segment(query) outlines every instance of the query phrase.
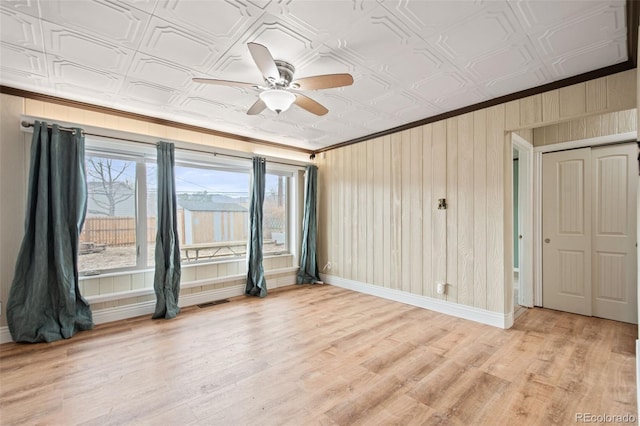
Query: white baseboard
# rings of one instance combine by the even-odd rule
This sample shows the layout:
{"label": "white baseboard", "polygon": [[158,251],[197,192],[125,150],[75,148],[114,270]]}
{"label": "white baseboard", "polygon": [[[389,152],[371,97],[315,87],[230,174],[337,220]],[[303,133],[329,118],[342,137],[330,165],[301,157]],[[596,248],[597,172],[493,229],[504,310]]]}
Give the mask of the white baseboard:
{"label": "white baseboard", "polygon": [[[122,306],[102,309],[92,311],[94,324],[101,324],[144,315],[150,315],[154,312],[155,306],[155,301],[148,301]],[[190,306],[243,295],[245,290],[245,284],[241,284],[213,290],[181,295],[178,303],[180,307]],[[296,278],[297,268],[290,274],[277,277],[271,276],[281,274],[284,272],[291,272],[288,268],[281,270],[267,271],[267,289],[273,289],[296,284]],[[0,344],[13,341],[10,334],[8,326],[0,327]]]}
{"label": "white baseboard", "polygon": [[637,413],[640,417],[640,340],[636,340],[636,378],[637,384],[636,382],[637,400],[637,405],[638,411]]}
{"label": "white baseboard", "polygon": [[13,341],[9,330],[8,326],[3,326],[1,327],[0,328],[0,344],[11,342]]}
{"label": "white baseboard", "polygon": [[355,291],[403,303],[445,314],[493,326],[505,329],[510,328],[514,323],[513,313],[504,314],[423,296],[351,280],[324,274],[320,275],[325,283]]}
{"label": "white baseboard", "polygon": [[[125,306],[109,308],[93,311],[94,324],[101,324],[143,315],[150,315],[154,312],[155,306],[155,301],[148,301]],[[241,284],[223,288],[188,294],[180,295],[178,303],[179,307],[185,307],[224,299],[243,295],[245,290],[245,284]],[[269,277],[267,273],[267,289],[273,289],[295,284],[296,278],[296,274],[290,274],[279,277]]]}

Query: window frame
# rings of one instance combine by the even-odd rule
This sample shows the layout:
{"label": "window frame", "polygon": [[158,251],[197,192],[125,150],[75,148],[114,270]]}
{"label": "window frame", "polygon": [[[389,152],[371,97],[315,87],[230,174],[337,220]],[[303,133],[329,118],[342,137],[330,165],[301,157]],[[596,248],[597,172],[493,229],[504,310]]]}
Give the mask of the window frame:
{"label": "window frame", "polygon": [[[136,165],[135,201],[136,243],[136,266],[105,269],[93,269],[84,272],[97,272],[95,273],[82,273],[81,278],[89,279],[126,273],[134,273],[153,270],[155,265],[149,257],[149,244],[145,244],[148,238],[146,220],[148,220],[147,201],[149,186],[147,180],[147,163],[156,164],[156,147],[145,142],[128,141],[115,137],[87,136],[85,140],[85,155],[100,156],[130,161],[134,161]],[[296,265],[299,257],[298,237],[301,215],[299,193],[299,174],[303,167],[276,163],[267,161],[266,174],[284,176],[286,180],[285,221],[285,247],[280,251],[265,254],[265,258],[279,256],[292,256]],[[250,182],[251,173],[251,158],[233,158],[229,155],[219,155],[215,153],[197,152],[176,145],[175,154],[176,166],[200,168],[215,170],[247,173]],[[246,254],[235,256],[225,256],[218,258],[209,258],[196,261],[182,262],[183,267],[199,266],[240,260],[246,258]],[[247,191],[250,198],[250,183],[248,183]]]}
{"label": "window frame", "polygon": [[[134,209],[135,213],[134,220],[136,228],[135,235],[135,256],[136,262],[135,266],[129,266],[116,268],[102,269],[97,268],[84,271],[78,271],[81,277],[95,278],[108,274],[126,272],[137,272],[147,270],[154,266],[147,264],[148,248],[148,244],[140,244],[147,240],[147,226],[141,226],[141,210],[144,214],[144,216],[147,220],[146,195],[146,164],[155,161],[155,155],[152,159],[147,154],[136,152],[125,153],[117,149],[110,150],[104,146],[104,143],[99,142],[94,145],[94,141],[87,143],[87,138],[85,141],[85,169],[86,167],[86,157],[92,156],[133,162],[135,164],[134,205]],[[139,178],[144,175],[144,179]]]}

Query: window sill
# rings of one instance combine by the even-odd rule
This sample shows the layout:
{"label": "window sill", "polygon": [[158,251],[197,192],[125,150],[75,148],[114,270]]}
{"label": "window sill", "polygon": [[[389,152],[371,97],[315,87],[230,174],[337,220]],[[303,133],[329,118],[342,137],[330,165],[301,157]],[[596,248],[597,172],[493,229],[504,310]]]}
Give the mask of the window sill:
{"label": "window sill", "polygon": [[[150,268],[140,269],[131,269],[122,271],[108,272],[92,275],[79,276],[79,281],[104,278],[115,277],[153,272],[155,272],[155,268],[151,267]],[[247,259],[243,257],[232,258],[192,263],[187,263],[181,265],[182,270],[190,268],[216,264],[222,264],[233,263]],[[265,254],[264,259],[292,256],[292,253],[278,253],[280,254],[266,255]]]}
{"label": "window sill", "polygon": [[[85,299],[90,303],[102,303],[156,294],[153,288],[143,288],[140,289],[94,296],[86,296]],[[205,286],[245,279],[247,274],[235,274],[228,276],[192,281],[181,283],[180,288],[184,289],[196,287]],[[265,277],[270,277],[281,274],[297,272],[299,270],[299,266],[292,267],[289,267],[276,269],[265,271]]]}

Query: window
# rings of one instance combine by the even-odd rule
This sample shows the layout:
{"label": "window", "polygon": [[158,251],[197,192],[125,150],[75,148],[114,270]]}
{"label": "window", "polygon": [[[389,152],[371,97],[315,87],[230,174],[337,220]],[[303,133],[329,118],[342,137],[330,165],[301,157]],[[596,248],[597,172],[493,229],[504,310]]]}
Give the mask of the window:
{"label": "window", "polygon": [[287,213],[288,209],[287,197],[290,177],[285,175],[267,173],[265,177],[265,197],[263,207],[263,254],[274,254],[288,251],[288,240],[287,236],[288,222],[288,217]]}
{"label": "window", "polygon": [[[137,248],[139,215],[137,209],[137,187],[144,175],[139,174],[145,169],[142,159],[129,156],[112,156],[87,151],[85,160],[88,194],[86,219],[80,236],[79,263],[79,271],[85,275],[95,274],[102,270],[116,270],[139,267],[139,252]],[[149,225],[155,227],[155,222]]]}
{"label": "window", "polygon": [[[88,204],[87,215],[80,239],[79,271],[83,275],[94,275],[109,272],[152,268],[154,263],[157,205],[157,173],[154,155],[148,146],[136,153],[130,145],[118,143],[111,147],[111,143],[87,140],[87,151],[85,163],[88,185]],[[249,227],[250,175],[249,162],[226,162],[218,158],[210,162],[210,156],[180,153],[177,148],[175,173],[176,179],[178,234],[183,264],[245,257]],[[289,253],[289,208],[290,190],[293,173],[269,170],[266,177],[263,223],[264,255]]]}
{"label": "window", "polygon": [[183,262],[198,261],[209,259],[245,255],[248,235],[249,177],[248,170],[231,170],[217,169],[212,166],[191,165],[183,163],[175,167],[176,180],[178,229]]}

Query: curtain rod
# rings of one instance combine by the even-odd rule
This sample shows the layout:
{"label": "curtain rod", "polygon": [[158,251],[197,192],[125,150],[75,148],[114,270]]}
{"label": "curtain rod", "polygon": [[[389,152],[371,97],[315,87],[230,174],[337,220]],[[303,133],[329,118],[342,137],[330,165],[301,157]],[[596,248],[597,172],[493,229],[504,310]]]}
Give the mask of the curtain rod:
{"label": "curtain rod", "polygon": [[[208,154],[215,156],[221,156],[246,160],[251,161],[253,157],[221,153],[190,148],[179,147],[176,149],[187,151]],[[155,143],[121,137],[110,136],[106,135],[87,132],[81,129],[82,135],[89,136],[94,136],[104,138],[119,140],[156,146]],[[266,163],[271,163],[297,167],[303,167],[302,165],[270,160]],[[76,129],[62,126],[58,126],[59,130],[75,133]],[[22,121],[21,126],[25,128],[34,127],[34,123],[26,121]],[[47,124],[47,128],[52,128],[52,124]]]}
{"label": "curtain rod", "polygon": [[[58,129],[62,131],[66,131],[70,132],[75,133],[77,129],[76,128],[72,128],[60,126],[58,126]],[[26,128],[30,127],[34,127],[34,123],[32,123],[25,121],[21,121],[21,126]],[[52,128],[53,126],[54,125],[48,124],[47,125],[48,128]],[[85,134],[84,130],[81,130],[82,134]]]}

